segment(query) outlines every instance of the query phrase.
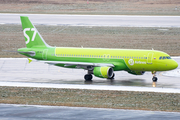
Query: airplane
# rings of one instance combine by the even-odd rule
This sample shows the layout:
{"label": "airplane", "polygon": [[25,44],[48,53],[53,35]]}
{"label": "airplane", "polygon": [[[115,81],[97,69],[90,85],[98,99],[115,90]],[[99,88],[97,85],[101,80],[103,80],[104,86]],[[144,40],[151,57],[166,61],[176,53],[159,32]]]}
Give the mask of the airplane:
{"label": "airplane", "polygon": [[[70,68],[82,69],[87,70],[87,74],[84,76],[85,82],[92,82],[93,75],[100,78],[104,78],[108,79],[113,80],[115,76],[114,71],[126,71],[131,74],[136,75],[143,75],[147,71],[152,72],[153,77],[152,78],[152,82],[157,82],[158,78],[156,76],[156,71],[166,71],[175,69],[178,67],[178,63],[174,60],[166,53],[161,51],[153,50],[128,49],[115,49],[93,48],[85,48],[79,47],[81,48],[69,47],[53,47],[47,44],[42,37],[35,27],[31,22],[27,16],[20,16],[26,45],[26,48],[19,48],[17,52],[28,57],[44,63],[61,67]],[[30,58],[28,62],[31,62]]]}

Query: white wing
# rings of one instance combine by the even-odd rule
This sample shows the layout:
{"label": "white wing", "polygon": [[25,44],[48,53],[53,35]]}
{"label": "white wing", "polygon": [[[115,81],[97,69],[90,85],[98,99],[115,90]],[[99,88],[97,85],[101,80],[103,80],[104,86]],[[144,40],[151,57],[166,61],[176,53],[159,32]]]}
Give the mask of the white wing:
{"label": "white wing", "polygon": [[114,67],[114,65],[113,64],[103,63],[95,63],[81,62],[74,62],[60,61],[38,61],[41,62],[46,63],[52,65],[59,65],[57,64],[62,65],[64,65],[64,67],[75,66],[76,66],[76,68],[91,69],[94,67],[102,67],[103,66]]}
{"label": "white wing", "polygon": [[114,67],[114,65],[110,63],[96,63],[82,62],[74,62],[60,61],[48,61],[40,60],[32,59],[28,58],[30,64],[31,61],[34,61],[48,64],[53,65],[59,66],[58,65],[63,67],[67,67],[76,66],[73,68],[82,68],[88,70],[90,70],[95,67],[104,67],[102,66],[110,67]]}

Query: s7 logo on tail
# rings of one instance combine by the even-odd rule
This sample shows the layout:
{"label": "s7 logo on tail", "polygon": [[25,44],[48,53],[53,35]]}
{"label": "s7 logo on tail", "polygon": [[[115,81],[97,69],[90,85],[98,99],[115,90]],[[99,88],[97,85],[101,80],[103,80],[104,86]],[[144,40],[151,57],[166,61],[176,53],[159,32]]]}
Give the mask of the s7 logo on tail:
{"label": "s7 logo on tail", "polygon": [[32,38],[31,42],[32,41],[34,41],[37,31],[36,32],[35,28],[26,28],[23,30],[24,36],[25,37],[27,38],[26,44],[28,44],[30,42],[30,38],[28,34],[27,35],[26,31],[33,31],[34,32]]}

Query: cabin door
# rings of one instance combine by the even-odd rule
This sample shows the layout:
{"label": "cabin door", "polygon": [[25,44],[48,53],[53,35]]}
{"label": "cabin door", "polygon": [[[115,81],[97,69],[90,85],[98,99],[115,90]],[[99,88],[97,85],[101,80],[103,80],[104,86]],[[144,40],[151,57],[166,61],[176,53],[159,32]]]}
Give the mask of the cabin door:
{"label": "cabin door", "polygon": [[148,53],[147,60],[147,64],[152,64],[153,57],[153,53]]}
{"label": "cabin door", "polygon": [[48,49],[44,49],[46,50],[43,50],[42,58],[45,60],[47,60],[47,55]]}

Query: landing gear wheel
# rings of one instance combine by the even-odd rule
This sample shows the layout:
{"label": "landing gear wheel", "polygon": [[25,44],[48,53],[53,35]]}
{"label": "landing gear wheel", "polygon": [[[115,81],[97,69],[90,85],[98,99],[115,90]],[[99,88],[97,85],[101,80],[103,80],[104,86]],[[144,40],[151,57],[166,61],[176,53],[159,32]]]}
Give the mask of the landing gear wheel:
{"label": "landing gear wheel", "polygon": [[92,78],[94,77],[90,74],[86,74],[84,77],[85,81],[85,83],[92,83]]}
{"label": "landing gear wheel", "polygon": [[157,82],[158,78],[154,76],[153,76],[152,80],[154,81],[152,82]]}
{"label": "landing gear wheel", "polygon": [[92,79],[92,75],[90,74],[86,74],[84,77],[85,80],[87,81],[91,81]]}
{"label": "landing gear wheel", "polygon": [[152,79],[153,83],[152,84],[153,87],[156,87],[156,83],[158,79],[156,76],[156,71],[152,71],[153,78]]}

